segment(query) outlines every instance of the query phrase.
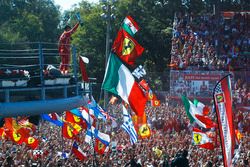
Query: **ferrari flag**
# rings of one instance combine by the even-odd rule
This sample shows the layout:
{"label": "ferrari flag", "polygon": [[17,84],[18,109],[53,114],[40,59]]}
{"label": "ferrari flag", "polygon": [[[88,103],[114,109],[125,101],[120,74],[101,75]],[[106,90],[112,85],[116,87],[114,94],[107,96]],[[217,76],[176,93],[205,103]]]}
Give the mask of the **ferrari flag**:
{"label": "ferrari flag", "polygon": [[116,53],[116,55],[118,55],[122,61],[130,65],[134,65],[135,60],[143,54],[144,48],[132,37],[124,30],[122,29],[120,29],[114,42],[112,47],[112,51]]}
{"label": "ferrari flag", "polygon": [[227,76],[220,80],[217,84],[214,89],[214,102],[215,104],[218,123],[220,134],[221,143],[223,154],[223,158],[224,166],[227,167],[231,167],[232,165],[232,159],[234,154],[235,138],[235,132],[233,124],[232,100],[231,86],[230,75],[227,75]]}

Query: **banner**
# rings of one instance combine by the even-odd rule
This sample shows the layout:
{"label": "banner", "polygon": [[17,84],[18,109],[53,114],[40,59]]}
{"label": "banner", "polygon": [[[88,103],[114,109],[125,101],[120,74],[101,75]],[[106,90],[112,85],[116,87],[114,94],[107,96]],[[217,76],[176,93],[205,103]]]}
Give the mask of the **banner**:
{"label": "banner", "polygon": [[187,96],[188,97],[205,98],[210,99],[212,95],[213,90],[218,80],[224,76],[228,74],[228,72],[216,71],[191,71],[187,70],[185,71],[181,71],[171,70],[170,73],[170,93],[171,97],[179,97],[183,95]]}
{"label": "banner", "polygon": [[216,85],[214,89],[214,96],[213,94],[215,106],[220,135],[223,157],[224,166],[227,167],[231,167],[232,165],[232,159],[234,154],[235,138],[235,132],[233,124],[232,100],[232,91],[231,86],[230,75],[227,75],[227,76],[221,79]]}

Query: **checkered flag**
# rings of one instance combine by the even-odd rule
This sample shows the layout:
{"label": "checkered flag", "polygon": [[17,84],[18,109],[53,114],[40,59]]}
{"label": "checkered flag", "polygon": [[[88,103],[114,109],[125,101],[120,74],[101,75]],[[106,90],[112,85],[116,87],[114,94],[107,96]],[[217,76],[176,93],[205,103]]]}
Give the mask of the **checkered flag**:
{"label": "checkered flag", "polygon": [[94,151],[95,142],[95,138],[93,134],[92,137],[92,138],[90,146],[91,150],[91,152],[94,156],[94,152],[95,150]]}
{"label": "checkered flag", "polygon": [[215,94],[223,93],[222,92],[221,83],[218,83],[215,88]]}

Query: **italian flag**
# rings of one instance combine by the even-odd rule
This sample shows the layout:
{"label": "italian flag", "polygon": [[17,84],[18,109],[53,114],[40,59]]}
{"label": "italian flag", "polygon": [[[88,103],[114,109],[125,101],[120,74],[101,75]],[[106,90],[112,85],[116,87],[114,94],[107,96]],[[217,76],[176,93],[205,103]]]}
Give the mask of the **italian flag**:
{"label": "italian flag", "polygon": [[132,109],[136,114],[136,115],[141,116],[143,115],[147,99],[144,93],[135,80],[133,76],[129,70],[121,61],[115,54],[111,53],[108,61],[107,66],[105,73],[104,79],[102,85],[102,89],[103,89],[121,97],[123,101],[124,101],[129,104]]}
{"label": "italian flag", "polygon": [[133,19],[131,16],[127,16],[124,20],[122,26],[122,28],[126,31],[132,36],[140,29],[138,25]]}
{"label": "italian flag", "polygon": [[182,96],[182,100],[184,104],[185,109],[188,117],[189,118],[191,123],[195,122],[196,123],[201,127],[206,128],[212,128],[216,126],[216,124],[208,117],[203,115],[203,110],[199,105],[198,107],[189,100],[186,98],[188,97]]}
{"label": "italian flag", "polygon": [[214,145],[212,139],[208,137],[206,133],[202,132],[200,129],[194,128],[193,129],[193,138],[192,143],[195,145],[199,146],[199,147],[207,149],[212,150],[214,149]]}

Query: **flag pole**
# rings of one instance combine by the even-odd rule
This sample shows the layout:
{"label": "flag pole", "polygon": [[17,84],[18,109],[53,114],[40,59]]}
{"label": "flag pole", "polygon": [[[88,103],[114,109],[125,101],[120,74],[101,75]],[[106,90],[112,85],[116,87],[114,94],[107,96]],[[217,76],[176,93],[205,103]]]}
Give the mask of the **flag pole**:
{"label": "flag pole", "polygon": [[[90,125],[91,134],[91,138],[93,151],[93,167],[99,166],[98,165],[97,158],[96,157],[96,153],[94,147],[94,139],[92,131],[92,127],[91,126],[93,125]],[[90,101],[92,101],[92,85],[90,81],[89,85],[90,83],[89,87],[90,91],[89,96]],[[90,112],[88,115],[89,122],[90,124]]]}

